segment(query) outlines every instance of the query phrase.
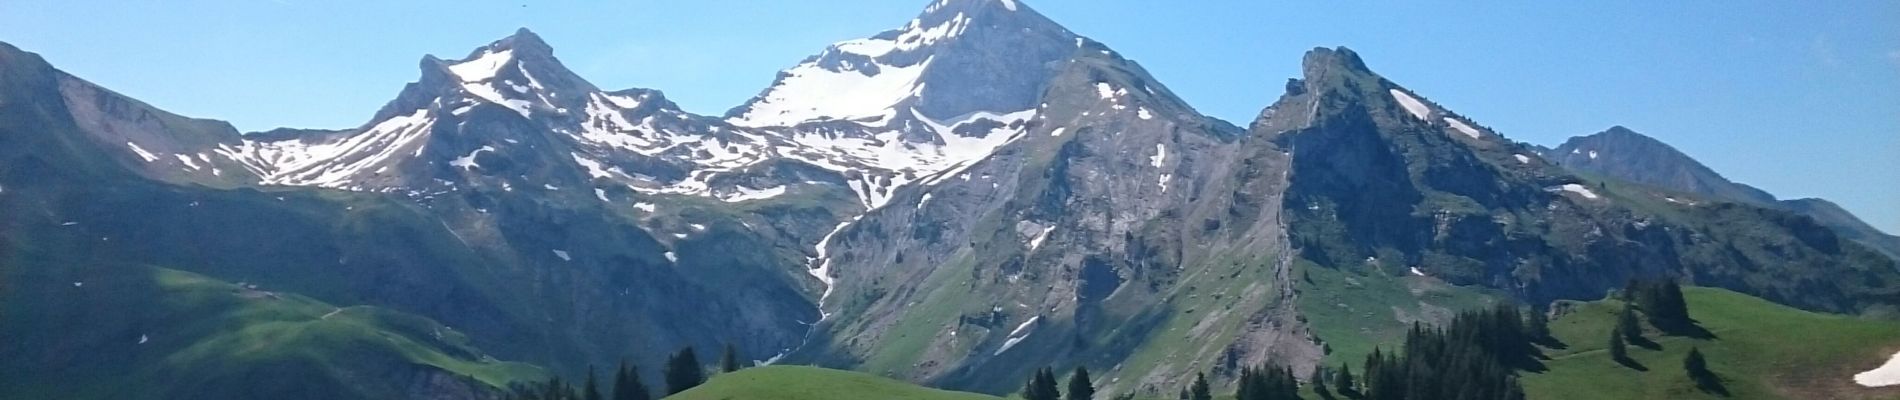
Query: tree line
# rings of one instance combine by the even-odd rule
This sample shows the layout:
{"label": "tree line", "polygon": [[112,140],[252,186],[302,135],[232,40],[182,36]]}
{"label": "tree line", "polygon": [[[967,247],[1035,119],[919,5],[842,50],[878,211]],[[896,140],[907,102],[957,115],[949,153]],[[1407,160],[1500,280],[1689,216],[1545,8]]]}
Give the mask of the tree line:
{"label": "tree line", "polygon": [[[564,381],[558,376],[550,378],[546,381],[514,385],[501,397],[506,400],[651,400],[656,398],[653,391],[641,379],[638,367],[623,360],[615,372],[612,382],[604,386],[598,382],[594,367],[589,366],[586,380],[578,387]],[[659,397],[671,396],[703,384],[707,378],[707,366],[701,363],[693,348],[688,346],[668,357],[662,372],[663,384]],[[730,345],[726,345],[716,371],[734,372],[744,368],[737,359],[736,350]]]}
{"label": "tree line", "polygon": [[[1518,370],[1540,370],[1542,354],[1536,344],[1550,341],[1548,322],[1541,313],[1526,313],[1513,306],[1501,305],[1489,309],[1460,313],[1445,326],[1430,328],[1414,323],[1401,348],[1391,351],[1376,348],[1361,366],[1362,375],[1356,377],[1348,365],[1314,369],[1302,384],[1291,367],[1271,363],[1242,368],[1232,383],[1236,400],[1302,400],[1301,387],[1307,387],[1323,399],[1386,400],[1436,399],[1459,400],[1523,399],[1525,395],[1516,375]],[[1062,395],[1052,369],[1044,368],[1034,371],[1021,392],[1025,400],[1093,400],[1095,392],[1085,368],[1078,367],[1069,379],[1067,398]],[[1195,379],[1180,391],[1179,400],[1213,400],[1213,392],[1205,374],[1196,374]]]}

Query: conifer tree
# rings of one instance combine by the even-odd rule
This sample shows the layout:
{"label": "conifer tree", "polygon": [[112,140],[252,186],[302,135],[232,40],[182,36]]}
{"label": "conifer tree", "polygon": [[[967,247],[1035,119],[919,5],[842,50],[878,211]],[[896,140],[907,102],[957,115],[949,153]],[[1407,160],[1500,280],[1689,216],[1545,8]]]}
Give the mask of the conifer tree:
{"label": "conifer tree", "polygon": [[742,368],[738,361],[735,348],[730,344],[726,344],[721,359],[721,371],[727,373],[734,372]]}
{"label": "conifer tree", "polygon": [[692,347],[688,346],[669,359],[664,372],[666,380],[667,395],[673,395],[695,387],[704,382],[704,373],[695,353]]}
{"label": "conifer tree", "polygon": [[591,365],[589,365],[586,381],[582,389],[582,400],[604,400],[600,391],[595,368]]}
{"label": "conifer tree", "polygon": [[1078,366],[1073,373],[1068,384],[1067,400],[1092,400],[1095,392],[1091,382],[1091,378],[1086,368]]}
{"label": "conifer tree", "polygon": [[1354,394],[1358,391],[1351,373],[1349,365],[1342,363],[1337,372],[1337,376],[1333,381],[1334,387],[1334,391],[1342,395],[1349,395]]}
{"label": "conifer tree", "polygon": [[649,390],[641,381],[638,372],[638,367],[630,365],[623,360],[615,379],[613,391],[613,400],[651,400],[651,394]]}
{"label": "conifer tree", "polygon": [[1621,335],[1627,341],[1632,341],[1642,338],[1642,333],[1641,326],[1635,315],[1632,307],[1626,303],[1619,315],[1615,326],[1617,333]]}
{"label": "conifer tree", "polygon": [[1691,351],[1686,355],[1683,363],[1686,374],[1694,381],[1699,389],[1707,392],[1726,395],[1726,390],[1723,386],[1719,377],[1709,369],[1703,354],[1696,347],[1692,347]]}
{"label": "conifer tree", "polygon": [[1608,350],[1613,360],[1620,362],[1624,362],[1629,360],[1627,352],[1626,343],[1624,337],[1625,335],[1620,332],[1613,332],[1610,336],[1610,340],[1608,346]]}
{"label": "conifer tree", "polygon": [[1205,378],[1205,374],[1197,372],[1196,378],[1191,386],[1189,400],[1212,400],[1211,388]]}

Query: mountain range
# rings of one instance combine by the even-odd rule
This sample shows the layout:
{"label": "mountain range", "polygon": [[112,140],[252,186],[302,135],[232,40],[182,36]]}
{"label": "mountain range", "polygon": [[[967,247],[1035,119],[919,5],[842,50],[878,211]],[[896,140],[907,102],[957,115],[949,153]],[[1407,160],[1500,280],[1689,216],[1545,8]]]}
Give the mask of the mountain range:
{"label": "mountain range", "polygon": [[[996,394],[1010,393],[1036,368],[1087,366],[1111,392],[1170,397],[1200,373],[1228,378],[1269,359],[1305,371],[1397,345],[1413,323],[1435,323],[1477,305],[1597,300],[1635,278],[1665,278],[1738,292],[1809,311],[1893,318],[1900,313],[1900,238],[1881,232],[1824,199],[1785,200],[1728,179],[1664,143],[1619,126],[1551,148],[1516,141],[1376,73],[1352,49],[1314,48],[1278,93],[1260,93],[1263,112],[1243,126],[1204,115],[1129,58],[1012,0],[938,0],[899,28],[830,45],[784,71],[758,95],[718,117],[687,113],[654,89],[603,90],[564,67],[551,46],[526,28],[453,60],[423,56],[417,77],[355,128],[241,132],[224,122],[176,115],[62,72],[33,54],[0,42],[0,290],[0,366],[23,373],[0,377],[0,394],[62,398],[118,397],[437,398],[493,397],[512,383],[582,373],[625,360],[656,367],[674,349],[733,347],[744,360],[850,369],[933,386]],[[259,384],[258,377],[307,377],[298,384]]]}

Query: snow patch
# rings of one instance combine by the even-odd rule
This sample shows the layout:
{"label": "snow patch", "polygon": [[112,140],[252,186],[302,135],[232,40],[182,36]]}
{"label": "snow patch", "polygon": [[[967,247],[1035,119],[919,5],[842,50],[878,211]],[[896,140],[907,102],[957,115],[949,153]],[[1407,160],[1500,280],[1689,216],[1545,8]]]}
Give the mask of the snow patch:
{"label": "snow patch", "polygon": [[1889,358],[1887,362],[1877,368],[1859,373],[1852,377],[1857,384],[1868,387],[1882,387],[1900,385],[1900,351]]}
{"label": "snow patch", "polygon": [[1057,226],[1052,224],[1044,229],[1029,241],[1029,250],[1033,251],[1039,248]]}
{"label": "snow patch", "polygon": [[1513,156],[1517,161],[1523,164],[1528,164],[1531,162],[1531,158],[1529,156],[1522,154],[1517,154]]}
{"label": "snow patch", "polygon": [[642,211],[648,213],[652,213],[656,211],[657,207],[655,204],[642,202],[633,205],[634,208]]}
{"label": "snow patch", "polygon": [[203,168],[197,164],[192,157],[182,154],[173,154],[182,163],[192,170],[200,170]]}
{"label": "snow patch", "polygon": [[553,254],[564,261],[571,261],[571,256],[567,251],[561,250],[552,250]]}
{"label": "snow patch", "polygon": [[678,263],[678,259],[677,254],[671,251],[667,251],[662,255],[670,262]]}
{"label": "snow patch", "polygon": [[1451,128],[1472,138],[1476,139],[1481,137],[1481,132],[1475,128],[1458,119],[1448,117],[1444,119]]}
{"label": "snow patch", "polygon": [[734,203],[747,201],[768,199],[782,195],[787,192],[787,188],[783,185],[764,189],[754,189],[741,186],[736,187],[737,192],[721,197],[721,200]]}
{"label": "snow patch", "polygon": [[1003,345],[992,354],[998,355],[1012,348],[1026,338],[1028,334],[1033,332],[1029,330],[1032,327],[1039,321],[1040,316],[1036,316],[1027,320],[1011,331]]}
{"label": "snow patch", "polygon": [[1167,150],[1165,144],[1158,143],[1156,146],[1157,151],[1155,155],[1150,157],[1151,165],[1157,168],[1161,168],[1164,164],[1167,154]]}
{"label": "snow patch", "polygon": [[596,188],[595,187],[594,192],[596,196],[600,201],[607,202],[612,201],[608,197],[604,189]]}
{"label": "snow patch", "polygon": [[[783,72],[778,83],[752,103],[744,113],[730,120],[732,124],[746,127],[793,126],[803,122],[828,119],[857,120],[886,120],[897,114],[892,107],[922,89],[921,75],[933,61],[930,57],[921,62],[907,66],[876,64],[873,73],[848,64],[835,72],[813,62],[799,65]],[[853,45],[854,50],[865,51],[867,45]]]}
{"label": "snow patch", "polygon": [[1423,120],[1428,118],[1431,110],[1425,103],[1398,89],[1390,89],[1389,92],[1394,98],[1404,109],[1417,118]]}
{"label": "snow patch", "polygon": [[492,152],[496,150],[493,147],[485,145],[472,151],[466,155],[452,160],[449,166],[460,168],[464,170],[471,170],[479,166],[475,161],[476,157],[483,152]]}
{"label": "snow patch", "polygon": [[1597,151],[1592,150],[1588,152],[1588,158],[1593,160],[1598,158],[1598,154],[1599,155]]}
{"label": "snow patch", "polygon": [[1058,127],[1051,131],[1051,137],[1060,137],[1065,131],[1067,127]]}
{"label": "snow patch", "polygon": [[1003,5],[1007,10],[1012,11],[1017,11],[1017,3],[1013,0],[1001,0]]}
{"label": "snow patch", "polygon": [[1103,99],[1114,99],[1116,94],[1113,86],[1105,82],[1097,82],[1095,85],[1099,97]]}
{"label": "snow patch", "polygon": [[1409,269],[1410,273],[1416,276],[1428,276],[1421,270],[1418,267],[1414,266]]}
{"label": "snow patch", "polygon": [[493,79],[512,57],[512,50],[505,50],[497,52],[486,52],[468,61],[447,66],[451,73],[455,74],[465,82],[479,82]]}
{"label": "snow patch", "polygon": [[1148,109],[1144,107],[1140,107],[1137,111],[1137,117],[1143,120],[1148,120],[1153,118],[1152,113]]}
{"label": "snow patch", "polygon": [[1553,192],[1561,191],[1573,193],[1585,198],[1594,200],[1599,198],[1599,195],[1584,185],[1572,183],[1546,189],[1546,191]]}
{"label": "snow patch", "polygon": [[126,145],[143,160],[148,163],[156,161],[158,157],[142,148],[136,144],[128,141]]}

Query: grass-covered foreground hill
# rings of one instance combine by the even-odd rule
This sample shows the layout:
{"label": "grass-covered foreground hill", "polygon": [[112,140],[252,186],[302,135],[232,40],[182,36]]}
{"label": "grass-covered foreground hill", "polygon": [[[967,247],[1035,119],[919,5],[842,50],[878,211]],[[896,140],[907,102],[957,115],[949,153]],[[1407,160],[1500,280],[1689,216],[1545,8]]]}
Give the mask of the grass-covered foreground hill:
{"label": "grass-covered foreground hill", "polygon": [[1548,373],[1525,373],[1524,384],[1531,399],[1672,399],[1725,398],[1699,389],[1684,371],[1684,356],[1694,347],[1703,353],[1731,399],[1900,399],[1900,387],[1868,388],[1855,384],[1852,375],[1878,366],[1900,348],[1900,323],[1801,311],[1726,290],[1703,288],[1684,288],[1692,318],[1711,334],[1709,338],[1666,336],[1646,324],[1644,337],[1655,345],[1633,344],[1627,347],[1633,367],[1614,362],[1606,348],[1622,302],[1614,300],[1580,303],[1550,324],[1553,334],[1565,347],[1548,351]]}
{"label": "grass-covered foreground hill", "polygon": [[683,400],[714,400],[737,399],[762,400],[818,400],[863,399],[960,400],[998,400],[998,398],[979,394],[933,389],[887,378],[862,373],[803,366],[770,366],[748,369],[716,376],[703,385],[667,398]]}
{"label": "grass-covered foreground hill", "polygon": [[171,269],[125,265],[114,266],[47,261],[18,251],[0,272],[0,344],[1,392],[12,398],[110,398],[121,399],[244,398],[301,399],[356,398],[489,397],[516,380],[539,379],[546,374],[538,367],[496,360],[468,345],[465,335],[428,319],[370,306],[338,307],[303,296]]}

